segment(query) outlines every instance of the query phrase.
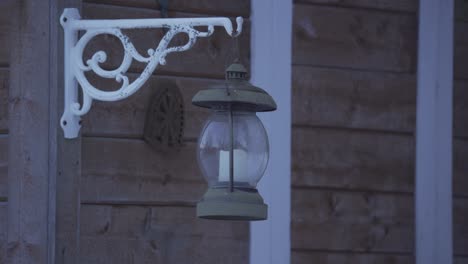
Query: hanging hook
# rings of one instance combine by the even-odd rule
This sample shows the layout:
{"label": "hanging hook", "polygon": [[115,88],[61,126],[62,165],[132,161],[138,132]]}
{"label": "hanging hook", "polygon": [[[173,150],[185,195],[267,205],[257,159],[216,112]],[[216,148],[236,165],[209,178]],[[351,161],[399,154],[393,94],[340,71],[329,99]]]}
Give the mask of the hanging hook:
{"label": "hanging hook", "polygon": [[232,21],[228,18],[220,18],[223,19],[222,24],[217,24],[224,26],[225,29],[228,34],[232,37],[236,37],[240,35],[242,33],[243,19],[242,17],[237,17],[236,19],[237,27],[235,32],[234,30]]}
{"label": "hanging hook", "polygon": [[233,32],[232,31],[231,36],[235,38],[239,36],[242,33],[243,19],[242,17],[237,17],[236,20],[237,25],[236,32]]}

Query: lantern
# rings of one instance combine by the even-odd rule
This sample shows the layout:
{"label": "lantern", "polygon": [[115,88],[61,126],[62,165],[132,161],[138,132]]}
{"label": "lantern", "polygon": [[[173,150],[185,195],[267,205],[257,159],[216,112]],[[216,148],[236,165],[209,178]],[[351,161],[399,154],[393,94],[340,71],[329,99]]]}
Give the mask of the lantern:
{"label": "lantern", "polygon": [[209,186],[208,190],[197,205],[197,216],[201,218],[224,220],[265,220],[267,216],[267,206],[255,187],[263,175],[267,166],[269,155],[269,145],[266,130],[255,112],[276,111],[276,104],[272,97],[264,90],[250,84],[247,80],[247,71],[243,65],[235,63],[227,68],[225,85],[200,91],[192,98],[192,103],[197,106],[211,109],[212,113],[205,124],[198,141],[197,155],[200,168]]}

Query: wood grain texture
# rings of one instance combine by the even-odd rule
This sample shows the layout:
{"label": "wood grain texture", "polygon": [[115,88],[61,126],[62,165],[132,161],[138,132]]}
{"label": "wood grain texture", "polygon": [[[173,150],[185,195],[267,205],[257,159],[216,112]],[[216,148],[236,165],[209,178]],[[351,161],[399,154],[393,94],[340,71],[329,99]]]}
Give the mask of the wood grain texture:
{"label": "wood grain texture", "polygon": [[0,133],[8,133],[8,104],[9,84],[10,86],[9,77],[9,69],[7,68],[0,68]]}
{"label": "wood grain texture", "polygon": [[456,21],[463,21],[468,22],[468,2],[465,0],[455,0],[455,15]]}
{"label": "wood grain texture", "polygon": [[[93,135],[117,137],[142,138],[144,129],[146,114],[154,94],[168,82],[173,82],[181,92],[184,102],[184,136],[187,138],[197,138],[201,132],[202,126],[209,114],[208,110],[198,107],[192,105],[191,100],[197,91],[208,88],[213,85],[222,84],[223,81],[215,80],[191,78],[152,76],[141,89],[137,93],[125,100],[110,103],[108,102],[94,102],[92,109],[83,119],[83,134],[93,136]],[[93,82],[98,85],[102,86],[113,85],[104,79],[100,79]],[[136,77],[136,74],[129,74],[131,78]]]}
{"label": "wood grain texture", "polygon": [[[312,250],[364,252],[368,253],[375,252],[400,253],[411,254],[413,250],[414,236],[414,206],[413,197],[409,195],[379,194],[367,192],[347,192],[309,189],[295,189],[292,196],[292,249]],[[465,255],[468,247],[468,231],[466,224],[468,217],[468,199],[456,199],[454,201],[454,254],[459,255]]]}
{"label": "wood grain texture", "polygon": [[[234,41],[226,32],[223,27],[216,27],[214,34],[207,38],[199,38],[194,46],[189,51],[172,53],[167,56],[167,64],[163,66],[158,66],[155,73],[160,74],[183,76],[195,76],[224,79],[224,70],[234,59],[233,47]],[[89,4],[83,4],[83,16],[90,19],[145,18],[156,18],[161,16],[158,11],[146,9]],[[107,35],[93,39],[88,45],[85,51],[85,59],[89,58],[97,51],[105,47],[108,56],[108,60],[104,65],[108,68],[115,68],[119,66],[122,60],[122,46],[116,38]],[[162,30],[156,29],[149,29],[145,30],[127,30],[123,32],[130,38],[140,54],[145,54],[149,48],[154,48],[158,45],[162,35]],[[250,31],[249,20],[244,22],[243,33],[239,36],[240,57],[241,61],[249,68],[250,62]],[[178,46],[186,44],[187,40],[186,35],[179,35],[172,40],[171,45]],[[138,73],[143,70],[145,65],[141,63],[134,63],[129,70]],[[198,15],[187,13],[174,13],[170,17],[194,17]]]}
{"label": "wood grain texture", "polygon": [[[292,228],[293,263],[413,263],[413,199],[411,195],[414,188],[414,141],[410,133],[414,133],[416,96],[415,69],[416,41],[417,35],[415,14],[410,13],[417,10],[417,1],[371,1],[297,0],[295,10],[293,49],[293,142],[292,179],[293,183]],[[455,258],[455,264],[466,263],[468,237],[466,228],[468,203],[466,187],[468,183],[468,143],[465,139],[468,131],[465,121],[468,117],[466,86],[465,81],[456,81],[454,92],[454,158],[454,251],[459,257]],[[455,30],[455,79],[467,79],[466,63],[468,52],[465,25],[458,14]],[[413,2],[410,8],[399,6],[403,2]],[[380,9],[391,12],[382,12],[373,9]],[[385,31],[384,37],[378,35]]]}
{"label": "wood grain texture", "polygon": [[410,136],[375,133],[362,133],[358,131],[353,132],[344,130],[295,128],[292,132],[292,185],[297,186],[318,186],[351,189],[366,189],[388,191],[398,191],[411,192],[413,188],[414,161],[414,141]]}
{"label": "wood grain texture", "polygon": [[355,263],[364,264],[414,264],[414,258],[408,254],[409,255],[383,254],[361,253],[326,252],[302,252],[292,251],[292,255],[291,264],[308,264],[312,263],[329,264],[357,264]]}
{"label": "wood grain texture", "polygon": [[[413,136],[402,135],[333,129],[326,129],[294,128],[292,132],[292,185],[299,187],[327,187],[349,189],[361,189],[368,190],[412,193],[414,188],[414,161],[415,149]],[[468,195],[466,188],[468,184],[468,140],[454,140],[454,195]]]}
{"label": "wood grain texture", "polygon": [[461,195],[468,196],[468,191],[466,190],[468,185],[468,140],[454,140],[453,143],[453,193],[456,195]]}
{"label": "wood grain texture", "polygon": [[[368,129],[384,131],[405,132],[415,132],[416,83],[415,75],[358,71],[352,71],[341,69],[331,69],[302,66],[293,66],[293,85],[292,95],[293,105],[293,124],[298,125]],[[458,81],[454,82],[454,136],[461,137],[468,137],[468,86],[468,81]]]}
{"label": "wood grain texture", "polygon": [[14,16],[11,14],[15,14],[15,10],[17,9],[19,1],[14,0],[2,0],[0,3],[0,41],[1,45],[0,52],[0,66],[4,67],[10,65],[11,46],[12,48],[11,33],[15,30],[14,23]]}
{"label": "wood grain texture", "polygon": [[414,131],[415,121],[416,87],[416,81],[414,75],[355,71],[350,71],[339,69],[330,69],[311,67],[293,66],[293,88],[292,92],[293,108],[293,124],[306,125],[372,129],[390,131],[409,132]]}
{"label": "wood grain texture", "polygon": [[416,12],[418,9],[418,0],[295,0],[294,3],[300,3],[315,4],[335,6],[346,7],[367,8],[378,9],[384,11],[399,11]]}
{"label": "wood grain texture", "polygon": [[[250,16],[250,0],[240,0],[236,1],[222,0],[200,0],[196,1],[188,0],[172,0],[168,2],[168,10],[173,11],[186,12],[204,14],[212,14],[218,16],[242,16],[245,18]],[[92,3],[123,6],[144,8],[160,10],[159,2],[155,0],[84,0],[85,3]]]}
{"label": "wood grain texture", "polygon": [[[0,135],[0,200],[6,200],[8,196],[8,136],[6,135]],[[2,222],[0,222],[0,225],[2,225]]]}
{"label": "wood grain texture", "polygon": [[413,202],[410,196],[383,195],[367,193],[354,193],[312,190],[295,190],[292,194],[292,249],[339,250],[358,252],[403,252],[408,253],[412,251],[413,245]]}
{"label": "wood grain texture", "polygon": [[52,232],[55,226],[49,225],[51,205],[55,204],[55,199],[50,200],[50,182],[54,180],[54,173],[49,163],[49,151],[55,147],[54,141],[50,141],[49,119],[51,114],[57,109],[51,109],[49,94],[53,81],[51,73],[54,69],[50,54],[51,42],[56,41],[51,35],[51,28],[58,24],[58,20],[52,21],[50,11],[55,9],[57,3],[53,1],[40,2],[31,0],[21,1],[21,5],[8,16],[14,19],[12,41],[10,68],[9,105],[8,109],[9,119],[8,170],[8,263],[47,263],[50,258],[50,249],[53,245]]}
{"label": "wood grain texture", "polygon": [[468,117],[468,81],[454,81],[453,100],[453,132],[454,136],[459,137],[468,138],[468,121],[467,123]]}
{"label": "wood grain texture", "polygon": [[468,22],[456,22],[454,25],[454,67],[454,73],[455,79],[461,79],[468,80],[468,33],[467,35],[468,29]]}
{"label": "wood grain texture", "polygon": [[6,252],[7,246],[7,233],[8,223],[7,225],[8,218],[7,213],[8,215],[8,204],[5,202],[0,202],[0,263],[7,263],[7,256]]}
{"label": "wood grain texture", "polygon": [[[82,173],[81,166],[81,137],[71,140],[63,138],[63,134],[59,133],[58,145],[57,170],[58,173],[56,181],[56,202],[55,219],[54,224],[56,229],[55,244],[54,254],[55,252],[55,263],[72,264],[81,264],[79,259],[80,253],[79,251],[80,247],[79,243],[80,233],[80,195],[80,181]],[[56,124],[59,124],[58,119]]]}
{"label": "wood grain texture", "polygon": [[[364,264],[414,264],[414,257],[409,254],[383,254],[361,253],[333,252],[323,253],[325,252],[315,252],[311,251],[307,252],[296,251],[292,251],[292,257],[291,264],[308,264],[312,263],[329,264],[357,264],[355,263]],[[454,264],[468,264],[468,258],[464,257],[454,257]]]}
{"label": "wood grain texture", "polygon": [[195,217],[195,208],[162,207],[124,206],[95,206],[85,205],[82,209],[82,238],[81,263],[96,264],[102,264],[113,263],[117,264],[138,263],[191,263],[195,264],[210,263],[248,263],[248,245],[249,235],[247,222],[214,221],[200,220]]}
{"label": "wood grain texture", "polygon": [[468,264],[468,257],[455,257],[454,260],[454,264]]}
{"label": "wood grain texture", "polygon": [[454,230],[453,241],[453,248],[455,255],[462,255],[467,258],[468,252],[468,224],[467,226],[468,220],[468,198],[460,199],[455,198],[453,201],[453,226]]}
{"label": "wood grain texture", "polygon": [[293,35],[293,64],[310,65],[317,65],[327,67],[332,67],[403,72],[415,73],[417,25],[415,16],[411,14],[399,14],[372,12],[367,10],[362,10],[331,7],[296,4],[294,8]]}
{"label": "wood grain texture", "polygon": [[50,169],[51,180],[49,182],[49,198],[53,204],[49,210],[49,229],[51,240],[53,244],[49,253],[50,263],[73,264],[81,264],[79,259],[80,251],[79,239],[80,235],[80,202],[81,156],[81,136],[71,140],[64,138],[62,128],[59,126],[64,107],[64,36],[62,27],[59,24],[59,19],[62,14],[64,8],[77,8],[81,13],[81,0],[59,0],[49,14],[51,21],[51,41],[49,49],[51,62],[50,73],[51,84],[49,90],[49,100],[50,112],[49,123],[50,143],[52,150],[50,151],[48,165]]}
{"label": "wood grain texture", "polygon": [[155,151],[142,140],[128,139],[83,138],[82,155],[82,167],[81,194],[82,200],[91,201],[126,201],[149,202],[188,202],[193,204],[201,198],[206,189],[206,184],[199,170],[196,160],[195,143],[186,143],[184,147],[177,151],[170,153],[163,153]]}

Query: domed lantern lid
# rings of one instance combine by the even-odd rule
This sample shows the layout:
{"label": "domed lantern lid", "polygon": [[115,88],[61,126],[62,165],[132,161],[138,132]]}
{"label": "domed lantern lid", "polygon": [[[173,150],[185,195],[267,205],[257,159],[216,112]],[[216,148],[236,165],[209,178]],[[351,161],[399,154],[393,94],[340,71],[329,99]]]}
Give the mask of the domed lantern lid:
{"label": "domed lantern lid", "polygon": [[234,63],[229,66],[226,70],[226,81],[225,85],[220,85],[207,89],[199,91],[192,99],[192,104],[200,107],[216,109],[226,109],[229,105],[233,111],[243,111],[260,112],[273,111],[277,109],[277,106],[273,98],[264,90],[251,84],[247,80],[247,70],[242,64]]}

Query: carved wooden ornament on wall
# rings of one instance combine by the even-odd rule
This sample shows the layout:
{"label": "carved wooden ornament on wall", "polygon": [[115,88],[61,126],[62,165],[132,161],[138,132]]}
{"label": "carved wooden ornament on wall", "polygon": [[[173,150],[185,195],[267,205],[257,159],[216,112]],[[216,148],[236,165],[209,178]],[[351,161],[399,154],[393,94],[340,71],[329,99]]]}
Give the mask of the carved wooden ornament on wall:
{"label": "carved wooden ornament on wall", "polygon": [[174,81],[167,80],[158,82],[158,87],[149,104],[146,116],[144,130],[144,139],[154,150],[165,151],[176,150],[181,146],[184,129],[184,104],[182,94]]}

